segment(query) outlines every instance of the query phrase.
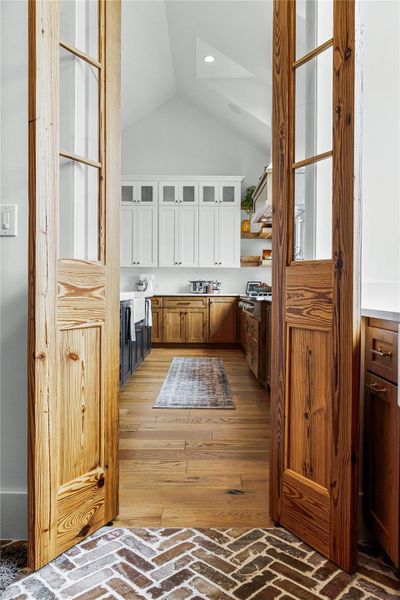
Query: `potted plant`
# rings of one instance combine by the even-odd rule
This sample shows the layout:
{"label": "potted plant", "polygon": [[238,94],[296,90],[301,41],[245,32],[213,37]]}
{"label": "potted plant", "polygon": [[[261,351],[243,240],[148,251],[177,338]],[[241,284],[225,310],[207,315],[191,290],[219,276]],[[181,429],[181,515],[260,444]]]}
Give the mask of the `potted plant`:
{"label": "potted plant", "polygon": [[248,215],[248,219],[244,219],[241,224],[241,228],[242,232],[250,232],[251,228],[251,222],[250,220],[253,213],[253,201],[252,196],[256,186],[248,186],[242,200],[241,205],[241,209]]}

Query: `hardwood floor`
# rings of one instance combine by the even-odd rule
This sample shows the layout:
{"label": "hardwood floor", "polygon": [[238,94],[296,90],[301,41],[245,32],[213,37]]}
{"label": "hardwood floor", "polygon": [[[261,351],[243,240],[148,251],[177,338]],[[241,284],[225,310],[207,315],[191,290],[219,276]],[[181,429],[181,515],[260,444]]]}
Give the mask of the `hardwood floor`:
{"label": "hardwood floor", "polygon": [[[249,370],[242,350],[156,348],[121,391],[120,396],[120,514],[114,525],[138,527],[180,526],[185,527],[266,527],[272,525],[268,512],[268,489],[270,428],[269,421],[269,395]],[[235,400],[236,410],[180,409],[152,409],[153,404],[174,356],[220,356],[223,360]]]}

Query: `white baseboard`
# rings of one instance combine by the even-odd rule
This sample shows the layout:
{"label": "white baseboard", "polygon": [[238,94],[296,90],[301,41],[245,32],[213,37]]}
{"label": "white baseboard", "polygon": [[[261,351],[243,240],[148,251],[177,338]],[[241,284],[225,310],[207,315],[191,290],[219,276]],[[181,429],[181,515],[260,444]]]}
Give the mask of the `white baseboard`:
{"label": "white baseboard", "polygon": [[12,539],[16,540],[21,539],[26,540],[28,535],[27,491],[0,491],[0,507],[1,511],[0,524],[0,537],[3,539]]}

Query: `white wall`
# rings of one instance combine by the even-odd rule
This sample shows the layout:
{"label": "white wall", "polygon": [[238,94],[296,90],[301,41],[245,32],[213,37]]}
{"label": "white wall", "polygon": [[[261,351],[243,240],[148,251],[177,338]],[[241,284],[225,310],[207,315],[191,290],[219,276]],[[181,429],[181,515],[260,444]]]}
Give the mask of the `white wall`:
{"label": "white wall", "polygon": [[364,16],[364,111],[363,138],[363,234],[362,273],[363,278],[362,301],[363,307],[400,311],[400,40],[400,2],[396,1],[365,1],[363,6]]}
{"label": "white wall", "polygon": [[269,161],[269,151],[264,152],[257,148],[217,120],[203,112],[189,102],[177,96],[122,132],[122,174],[219,175],[246,175],[245,186],[255,184]]}
{"label": "white wall", "polygon": [[27,477],[27,289],[28,269],[27,265],[28,247],[27,224],[28,180],[27,161],[28,157],[27,70],[27,1],[0,1],[1,39],[1,80],[1,202],[18,205],[18,238],[0,239],[1,262],[1,288],[0,295],[1,317],[1,519],[1,537],[26,537],[27,523],[26,497]]}
{"label": "white wall", "polygon": [[153,269],[143,268],[123,268],[121,271],[121,291],[129,291],[136,288],[136,284],[141,274],[155,274],[155,294],[162,294],[190,292],[190,286],[189,281],[198,279],[215,280],[221,281],[222,285],[221,293],[229,294],[234,293],[244,294],[246,290],[246,282],[250,280],[260,280],[269,284],[271,283],[271,268],[212,269],[166,268]]}

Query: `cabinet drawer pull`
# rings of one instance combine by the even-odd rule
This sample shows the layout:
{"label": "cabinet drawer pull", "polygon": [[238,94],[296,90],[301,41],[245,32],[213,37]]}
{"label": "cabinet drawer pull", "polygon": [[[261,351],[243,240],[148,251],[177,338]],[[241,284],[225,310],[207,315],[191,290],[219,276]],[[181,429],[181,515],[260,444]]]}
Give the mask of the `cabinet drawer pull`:
{"label": "cabinet drawer pull", "polygon": [[380,388],[377,383],[373,383],[369,384],[366,384],[367,387],[371,389],[377,393],[387,394],[388,390],[387,388]]}
{"label": "cabinet drawer pull", "polygon": [[178,302],[177,304],[180,306],[185,306],[190,305],[190,302]]}
{"label": "cabinet drawer pull", "polygon": [[384,351],[380,348],[378,346],[378,349],[375,349],[371,348],[370,351],[373,354],[377,355],[381,357],[387,357],[391,358],[392,356],[392,352],[390,351]]}

